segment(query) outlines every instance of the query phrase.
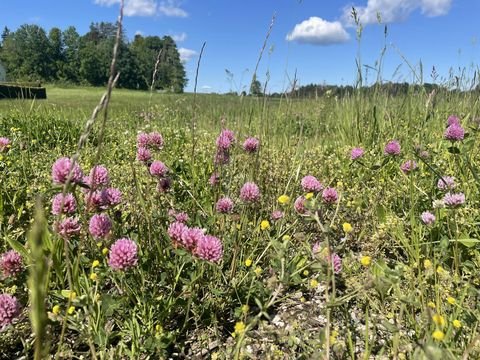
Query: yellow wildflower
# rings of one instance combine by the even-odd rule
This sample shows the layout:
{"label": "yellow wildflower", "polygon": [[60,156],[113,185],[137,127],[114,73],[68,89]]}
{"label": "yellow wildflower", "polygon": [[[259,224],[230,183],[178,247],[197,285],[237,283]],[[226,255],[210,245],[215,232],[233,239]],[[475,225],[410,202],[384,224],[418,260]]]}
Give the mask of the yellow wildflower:
{"label": "yellow wildflower", "polygon": [[317,280],[316,279],[312,279],[310,282],[310,287],[312,288],[316,288],[319,284]]}
{"label": "yellow wildflower", "polygon": [[371,257],[369,256],[363,256],[360,260],[360,262],[363,266],[368,267],[371,263]]}
{"label": "yellow wildflower", "polygon": [[429,259],[425,259],[423,263],[425,269],[428,269],[432,267],[432,263]]}
{"label": "yellow wildflower", "polygon": [[250,309],[248,304],[244,304],[246,305],[243,305],[241,309],[242,311],[242,313],[247,314],[249,310]]}
{"label": "yellow wildflower", "polygon": [[454,321],[453,319],[452,325],[456,328],[460,328],[462,327],[462,323],[457,319],[455,319]]}
{"label": "yellow wildflower", "polygon": [[68,314],[71,315],[75,312],[75,308],[74,306],[70,306],[67,311]]}
{"label": "yellow wildflower", "polygon": [[256,267],[254,271],[257,276],[261,276],[260,275],[262,272],[262,268],[260,267]]}
{"label": "yellow wildflower", "polygon": [[291,238],[291,236],[286,234],[284,236],[283,234],[282,240],[285,241],[289,241]]}
{"label": "yellow wildflower", "polygon": [[452,305],[454,305],[456,302],[455,298],[454,298],[450,296],[448,297],[447,298],[447,302]]}
{"label": "yellow wildflower", "polygon": [[303,273],[304,276],[308,276],[309,275],[309,271],[308,270],[304,270]]}
{"label": "yellow wildflower", "polygon": [[304,196],[306,200],[308,200],[312,198],[313,198],[314,194],[315,193],[310,192],[308,193]]}
{"label": "yellow wildflower", "polygon": [[290,202],[290,198],[289,196],[284,194],[279,197],[278,198],[278,202],[283,205],[288,204]]}
{"label": "yellow wildflower", "polygon": [[268,220],[263,220],[260,225],[261,230],[266,230],[270,228],[270,224]]}
{"label": "yellow wildflower", "polygon": [[245,323],[242,321],[235,323],[235,327],[234,330],[236,334],[240,334],[244,332],[246,328]]}
{"label": "yellow wildflower", "polygon": [[438,314],[434,314],[432,317],[433,322],[437,325],[443,327],[445,324],[445,320],[443,316]]}
{"label": "yellow wildflower", "polygon": [[98,275],[95,273],[91,273],[89,277],[91,279],[89,280],[96,281],[98,279]]}
{"label": "yellow wildflower", "polygon": [[433,338],[438,341],[443,341],[443,340],[445,336],[445,334],[440,330],[435,330],[432,335]]}
{"label": "yellow wildflower", "polygon": [[106,256],[108,254],[109,250],[107,248],[103,248],[102,250],[102,254]]}
{"label": "yellow wildflower", "polygon": [[92,268],[98,267],[100,264],[101,263],[97,260],[94,260],[92,263]]}
{"label": "yellow wildflower", "polygon": [[430,301],[427,303],[427,306],[433,309],[435,309],[436,306],[434,302]]}
{"label": "yellow wildflower", "polygon": [[77,295],[75,291],[69,291],[69,295],[68,293],[69,298],[71,301],[75,300]]}
{"label": "yellow wildflower", "polygon": [[339,334],[338,331],[334,330],[333,330],[330,335],[330,345],[334,345],[337,341],[337,338]]}
{"label": "yellow wildflower", "polygon": [[251,266],[253,261],[251,261],[253,260],[249,258],[245,260],[245,265],[246,267],[250,267]]}
{"label": "yellow wildflower", "polygon": [[353,231],[353,228],[351,224],[347,222],[346,222],[344,223],[343,224],[343,230],[345,233],[349,233]]}
{"label": "yellow wildflower", "polygon": [[439,265],[436,270],[437,274],[442,275],[446,273],[446,272],[443,268],[443,267]]}
{"label": "yellow wildflower", "polygon": [[53,305],[52,312],[53,314],[58,315],[60,312],[60,307],[59,305],[55,305],[54,307]]}

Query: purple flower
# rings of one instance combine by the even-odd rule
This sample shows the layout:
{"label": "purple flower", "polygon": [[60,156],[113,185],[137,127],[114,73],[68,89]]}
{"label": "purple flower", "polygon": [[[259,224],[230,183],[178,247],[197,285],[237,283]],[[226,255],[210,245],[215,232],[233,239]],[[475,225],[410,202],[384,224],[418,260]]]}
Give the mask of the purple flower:
{"label": "purple flower", "polygon": [[103,194],[104,192],[100,190],[96,190],[94,191],[88,191],[85,195],[85,202],[86,206],[89,211],[97,211],[103,209],[105,204],[105,198]]}
{"label": "purple flower", "polygon": [[321,253],[322,249],[322,247],[321,243],[317,241],[317,243],[316,241],[312,248],[312,251],[314,255],[315,256]]}
{"label": "purple flower", "polygon": [[108,263],[111,268],[115,270],[126,270],[137,265],[138,260],[137,253],[137,244],[128,238],[121,238],[116,241],[111,247],[109,253],[109,258]]}
{"label": "purple flower", "polygon": [[187,213],[183,212],[179,212],[174,215],[176,221],[183,223],[185,223],[189,221],[189,217]]}
{"label": "purple flower", "polygon": [[3,152],[7,152],[9,149],[11,143],[10,139],[4,137],[0,137],[0,153]]}
{"label": "purple flower", "polygon": [[271,213],[271,218],[273,221],[277,221],[283,218],[284,216],[284,212],[280,210],[276,210]]}
{"label": "purple flower", "polygon": [[120,190],[116,188],[108,188],[103,190],[102,190],[101,194],[102,202],[101,207],[106,207],[108,206],[113,207],[121,203],[122,199],[122,194]]}
{"label": "purple flower", "polygon": [[137,147],[140,148],[145,148],[149,145],[150,139],[149,135],[145,133],[141,133],[137,135]]}
{"label": "purple flower", "polygon": [[333,270],[334,274],[338,274],[341,272],[342,268],[342,261],[341,257],[337,254],[336,253],[332,253],[330,256],[330,264],[333,263]]}
{"label": "purple flower", "polygon": [[174,222],[169,225],[167,232],[170,238],[175,245],[181,244],[181,241],[183,232],[187,231],[188,227],[184,224],[181,222]]}
{"label": "purple flower", "polygon": [[234,203],[231,198],[227,197],[223,197],[219,199],[216,204],[216,208],[217,212],[225,214],[231,213],[233,211]]}
{"label": "purple flower", "polygon": [[257,138],[253,137],[248,137],[243,144],[243,148],[246,152],[251,153],[253,153],[257,151],[259,147],[259,141]]}
{"label": "purple flower", "polygon": [[209,183],[211,186],[215,186],[219,183],[220,179],[219,173],[213,172],[209,179]]}
{"label": "purple flower", "polygon": [[317,178],[311,175],[308,175],[301,179],[301,185],[304,191],[307,192],[320,192],[323,188],[323,186]]}
{"label": "purple flower", "polygon": [[72,193],[67,193],[64,195],[61,193],[58,194],[52,199],[52,208],[51,213],[54,215],[58,215],[62,213],[70,214],[75,212],[77,206],[76,201]]}
{"label": "purple flower", "polygon": [[417,169],[417,164],[415,161],[411,160],[406,160],[400,167],[400,168],[406,175],[414,170]]}
{"label": "purple flower", "polygon": [[461,125],[460,123],[460,119],[456,116],[454,115],[450,115],[447,120],[447,126],[456,125]]}
{"label": "purple flower", "polygon": [[23,271],[23,263],[21,255],[17,251],[11,250],[4,253],[0,258],[0,269],[2,272],[4,278],[13,277],[17,276],[19,274]]}
{"label": "purple flower", "polygon": [[11,324],[14,320],[20,313],[20,305],[18,301],[14,296],[7,294],[0,294],[0,329],[1,329]]}
{"label": "purple flower", "polygon": [[255,202],[259,200],[260,198],[260,191],[258,187],[255,183],[251,182],[246,182],[242,187],[240,191],[240,197],[242,201],[247,202]]}
{"label": "purple flower", "polygon": [[198,242],[204,237],[204,233],[202,229],[198,228],[199,227],[189,228],[188,227],[182,232],[181,237],[181,242],[182,246],[189,250],[194,250],[197,245]]}
{"label": "purple flower", "polygon": [[234,134],[231,130],[225,129],[224,129],[217,138],[216,143],[218,149],[228,150],[232,145],[235,140],[234,135]]}
{"label": "purple flower", "polygon": [[461,125],[455,124],[451,124],[453,125],[448,126],[444,133],[444,137],[446,140],[455,141],[459,141],[464,139],[465,132]]}
{"label": "purple flower", "polygon": [[350,155],[351,160],[356,160],[360,158],[364,155],[364,149],[356,147],[351,150]]}
{"label": "purple flower", "polygon": [[435,221],[436,220],[435,215],[428,211],[426,211],[421,214],[421,218],[422,222],[426,225],[432,225]]}
{"label": "purple flower", "polygon": [[446,191],[453,189],[456,187],[455,178],[450,176],[443,176],[442,178],[438,180],[437,185],[437,187],[439,190]]}
{"label": "purple flower", "polygon": [[171,187],[172,183],[172,181],[170,178],[166,177],[159,179],[157,186],[157,191],[160,193],[164,193],[168,191]]}
{"label": "purple flower", "polygon": [[85,183],[91,187],[89,188],[95,189],[101,186],[108,186],[110,179],[109,181],[109,176],[107,168],[102,165],[95,165],[91,170],[89,176],[84,179]]}
{"label": "purple flower", "polygon": [[306,199],[302,196],[300,196],[295,200],[294,205],[294,209],[300,214],[304,214],[306,213],[306,209],[305,205]]}
{"label": "purple flower", "polygon": [[104,238],[109,234],[112,227],[112,222],[107,214],[94,214],[90,220],[89,225],[89,232],[95,239],[99,239]]}
{"label": "purple flower", "polygon": [[164,143],[163,138],[161,134],[157,132],[151,132],[148,136],[148,144],[152,147],[159,150],[163,147]]}
{"label": "purple flower", "polygon": [[80,234],[81,228],[81,226],[78,218],[73,217],[69,217],[57,222],[56,221],[54,228],[57,233],[63,238],[68,240],[69,239],[75,236]]}
{"label": "purple flower", "polygon": [[215,154],[214,163],[220,165],[227,165],[230,161],[230,155],[228,150],[224,149],[218,148]]}
{"label": "purple flower", "polygon": [[167,174],[168,170],[168,169],[164,163],[160,161],[156,160],[152,162],[152,163],[149,170],[151,175],[159,178],[163,177]]}
{"label": "purple flower", "polygon": [[401,148],[400,143],[396,140],[392,140],[385,145],[384,152],[385,155],[397,156],[400,154]]}
{"label": "purple flower", "polygon": [[222,259],[223,255],[223,247],[221,241],[217,238],[213,236],[207,235],[201,238],[197,244],[196,251],[196,255],[200,258],[211,262],[218,263]]}
{"label": "purple flower", "polygon": [[[71,159],[66,157],[62,157],[55,161],[52,167],[52,179],[55,184],[65,184],[68,178],[70,170],[72,163]],[[83,174],[81,168],[76,162],[72,169],[71,180],[73,183],[77,183],[81,182],[83,178]]]}
{"label": "purple flower", "polygon": [[148,163],[151,159],[152,156],[150,151],[148,148],[144,147],[140,147],[137,150],[137,152],[136,159],[139,161],[144,163]]}
{"label": "purple flower", "polygon": [[330,204],[337,202],[338,198],[338,194],[335,188],[326,188],[322,193],[322,198],[325,203]]}
{"label": "purple flower", "polygon": [[443,201],[447,207],[456,207],[460,206],[465,203],[465,195],[462,193],[450,193],[450,192],[444,195]]}

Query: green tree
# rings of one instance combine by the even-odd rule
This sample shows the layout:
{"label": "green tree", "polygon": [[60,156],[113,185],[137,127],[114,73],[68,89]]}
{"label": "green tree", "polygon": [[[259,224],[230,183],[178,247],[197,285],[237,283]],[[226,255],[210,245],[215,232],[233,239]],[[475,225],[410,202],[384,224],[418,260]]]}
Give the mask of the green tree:
{"label": "green tree", "polygon": [[80,46],[80,37],[74,26],[70,26],[65,30],[63,31],[62,35],[64,50],[64,63],[59,76],[60,79],[74,83],[78,83],[80,80],[79,70],[80,66],[80,56],[79,52]]}
{"label": "green tree", "polygon": [[54,79],[58,79],[63,67],[65,63],[64,52],[64,48],[61,29],[54,27],[49,32],[48,38],[49,40],[49,57],[51,60],[50,67],[50,71],[49,78]]}
{"label": "green tree", "polygon": [[45,30],[37,25],[23,25],[18,29],[7,36],[2,44],[1,59],[11,77],[16,80],[38,80],[43,79],[48,81],[51,77],[51,73],[50,69],[51,59],[49,50],[50,44],[47,36]]}
{"label": "green tree", "polygon": [[262,87],[261,83],[257,78],[255,74],[254,74],[250,88],[250,95],[257,96],[261,96],[262,94]]}

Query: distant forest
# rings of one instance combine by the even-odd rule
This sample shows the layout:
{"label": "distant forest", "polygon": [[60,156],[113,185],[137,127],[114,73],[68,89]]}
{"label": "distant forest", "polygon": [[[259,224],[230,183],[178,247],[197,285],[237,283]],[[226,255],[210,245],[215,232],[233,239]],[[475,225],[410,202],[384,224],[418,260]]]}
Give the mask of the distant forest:
{"label": "distant forest", "polygon": [[[79,35],[75,27],[71,26],[64,30],[54,27],[47,33],[41,26],[25,24],[13,31],[5,27],[1,35],[0,46],[0,61],[7,70],[7,80],[12,81],[26,81],[61,82],[97,86],[105,85],[108,80],[109,70],[117,28],[115,24],[102,22],[91,24],[88,32],[83,35]],[[187,83],[186,73],[175,42],[170,36],[145,36],[137,35],[130,43],[123,34],[118,59],[118,69],[121,73],[117,86],[132,89],[150,89],[155,66],[159,53],[160,58],[153,88],[178,93],[182,92]]]}

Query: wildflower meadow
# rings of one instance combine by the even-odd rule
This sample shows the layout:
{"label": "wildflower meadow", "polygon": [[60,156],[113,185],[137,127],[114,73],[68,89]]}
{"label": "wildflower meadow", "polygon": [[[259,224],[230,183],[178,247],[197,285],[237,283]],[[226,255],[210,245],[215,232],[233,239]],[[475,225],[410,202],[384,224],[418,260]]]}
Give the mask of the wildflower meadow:
{"label": "wildflower meadow", "polygon": [[11,359],[480,359],[479,327],[480,215],[480,111],[477,91],[428,90],[411,86],[406,94],[392,95],[380,87],[368,92],[359,87],[343,96],[328,95],[306,100],[286,93],[280,97],[201,94],[175,94],[115,89],[113,77],[102,103],[102,88],[47,86],[48,100],[0,100],[0,358]]}

